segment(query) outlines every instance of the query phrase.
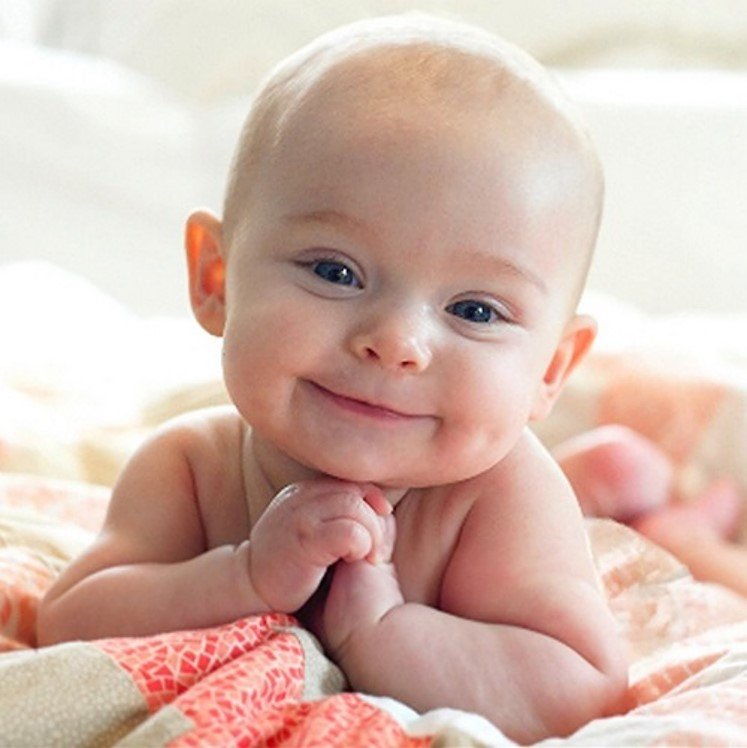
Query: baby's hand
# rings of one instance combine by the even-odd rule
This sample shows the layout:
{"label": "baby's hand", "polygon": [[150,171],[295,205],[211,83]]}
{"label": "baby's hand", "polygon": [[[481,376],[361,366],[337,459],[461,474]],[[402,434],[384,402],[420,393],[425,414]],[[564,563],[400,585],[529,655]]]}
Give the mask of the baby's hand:
{"label": "baby's hand", "polygon": [[289,486],[278,493],[251,530],[249,547],[251,580],[255,590],[271,610],[293,612],[299,609],[316,590],[327,568],[339,560],[353,563],[365,559],[376,561],[381,554],[384,541],[385,517],[391,514],[392,508],[379,489],[371,485],[361,485],[328,479],[298,482]]}
{"label": "baby's hand", "polygon": [[360,560],[337,564],[324,608],[322,640],[334,658],[341,659],[346,645],[354,632],[376,624],[393,608],[404,603],[403,597],[392,559],[396,532],[395,519],[392,513],[384,517],[384,532],[379,561]]}

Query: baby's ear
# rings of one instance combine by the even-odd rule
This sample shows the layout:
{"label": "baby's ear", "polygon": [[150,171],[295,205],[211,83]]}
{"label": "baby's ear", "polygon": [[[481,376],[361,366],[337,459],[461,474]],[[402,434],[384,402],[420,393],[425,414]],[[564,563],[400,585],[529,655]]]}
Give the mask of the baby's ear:
{"label": "baby's ear", "polygon": [[548,415],[558,398],[569,375],[583,359],[589,350],[596,336],[597,328],[595,320],[587,315],[575,315],[567,325],[539,387],[533,408],[530,414],[530,420],[540,420]]}
{"label": "baby's ear", "polygon": [[185,234],[185,244],[188,266],[190,303],[195,316],[204,329],[216,336],[222,336],[225,323],[225,267],[221,249],[221,222],[217,217],[206,211],[194,211],[187,220]]}

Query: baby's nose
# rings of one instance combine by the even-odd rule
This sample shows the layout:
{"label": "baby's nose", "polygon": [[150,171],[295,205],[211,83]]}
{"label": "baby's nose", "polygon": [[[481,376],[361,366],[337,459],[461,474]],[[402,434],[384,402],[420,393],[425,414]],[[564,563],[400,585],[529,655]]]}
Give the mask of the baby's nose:
{"label": "baby's nose", "polygon": [[359,359],[375,363],[389,370],[405,373],[419,373],[428,367],[432,359],[432,348],[430,324],[422,310],[414,309],[406,310],[401,307],[386,314],[378,313],[373,314],[353,331],[350,340],[350,349]]}

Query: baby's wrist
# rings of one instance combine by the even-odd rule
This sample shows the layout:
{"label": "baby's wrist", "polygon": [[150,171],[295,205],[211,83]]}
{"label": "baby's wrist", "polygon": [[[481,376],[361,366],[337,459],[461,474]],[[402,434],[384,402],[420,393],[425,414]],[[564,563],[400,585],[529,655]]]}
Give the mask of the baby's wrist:
{"label": "baby's wrist", "polygon": [[362,625],[353,626],[342,635],[336,635],[328,636],[326,643],[328,651],[333,660],[346,672],[355,670],[354,664],[359,660],[361,652],[371,651],[370,648],[376,637],[376,630],[379,620]]}
{"label": "baby's wrist", "polygon": [[330,639],[332,650],[336,655],[343,657],[348,653],[354,654],[361,650],[365,652],[368,647],[374,645],[377,638],[381,636],[383,629],[392,623],[392,616],[405,605],[404,600],[400,598],[381,605],[376,612],[372,610],[366,618],[353,621],[346,621],[347,625],[343,626],[332,632]]}
{"label": "baby's wrist", "polygon": [[373,668],[378,668],[378,653],[382,651],[382,641],[391,636],[396,624],[395,618],[406,604],[402,603],[394,606],[385,612],[381,617],[361,625],[353,627],[341,641],[329,648],[329,652],[332,658],[344,672],[351,686],[356,689],[366,689],[366,674]]}
{"label": "baby's wrist", "polygon": [[310,565],[296,565],[285,563],[278,564],[278,554],[269,562],[260,563],[252,539],[247,539],[235,547],[235,554],[239,569],[243,572],[242,591],[248,605],[260,613],[271,612],[294,613],[306,604],[316,590],[324,574],[325,567],[317,567]]}
{"label": "baby's wrist", "polygon": [[233,554],[238,580],[239,596],[246,611],[246,615],[260,614],[279,610],[265,598],[256,582],[252,573],[251,542],[247,539],[236,546]]}

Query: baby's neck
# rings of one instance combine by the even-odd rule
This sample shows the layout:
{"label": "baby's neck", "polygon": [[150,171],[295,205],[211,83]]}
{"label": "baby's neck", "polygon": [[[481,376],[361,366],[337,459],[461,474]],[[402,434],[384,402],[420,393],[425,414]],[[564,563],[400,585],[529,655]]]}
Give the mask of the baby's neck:
{"label": "baby's neck", "polygon": [[267,503],[279,492],[288,485],[302,481],[320,477],[320,473],[297,462],[270,442],[264,439],[255,432],[248,431],[244,452],[244,464],[246,472],[256,472],[267,498]]}
{"label": "baby's neck", "polygon": [[[248,430],[245,441],[243,459],[246,488],[249,495],[251,518],[253,522],[277,493],[290,484],[317,478],[329,478],[330,476],[298,463],[262,437]],[[395,507],[410,489],[397,487],[378,486],[391,505]]]}

